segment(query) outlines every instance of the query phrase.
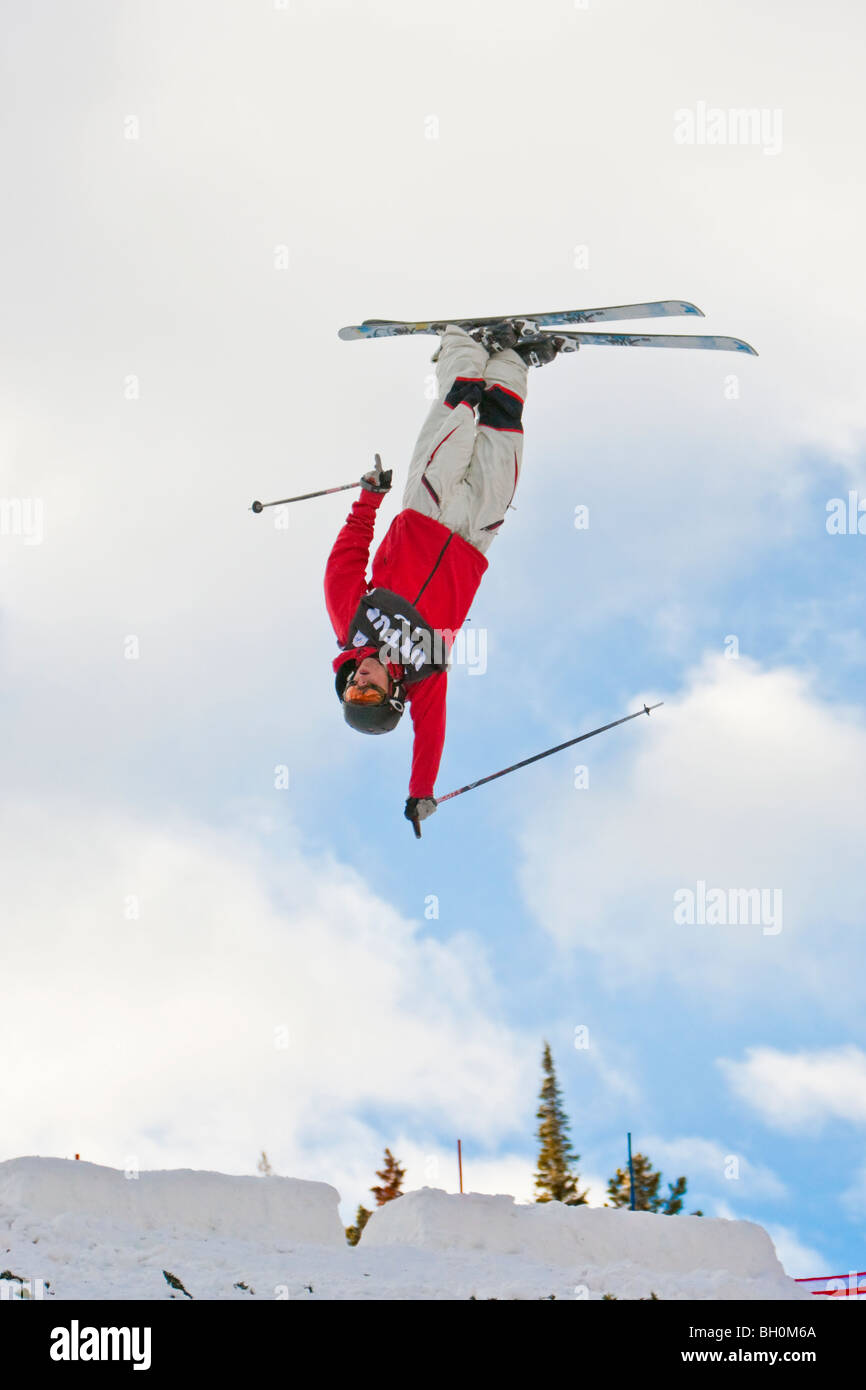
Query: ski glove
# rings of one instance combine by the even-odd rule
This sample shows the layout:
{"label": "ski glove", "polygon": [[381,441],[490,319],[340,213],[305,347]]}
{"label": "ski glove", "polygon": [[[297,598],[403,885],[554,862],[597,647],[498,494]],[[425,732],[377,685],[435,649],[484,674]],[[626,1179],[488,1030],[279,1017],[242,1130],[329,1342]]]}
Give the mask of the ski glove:
{"label": "ski glove", "polygon": [[376,467],[361,478],[361,486],[366,490],[376,493],[387,493],[391,487],[393,470],[382,470],[380,455],[375,454]]}
{"label": "ski glove", "polygon": [[409,796],[406,802],[404,813],[405,818],[411,822],[415,830],[416,837],[420,839],[420,822],[430,817],[437,810],[437,803],[434,797],[418,798]]}

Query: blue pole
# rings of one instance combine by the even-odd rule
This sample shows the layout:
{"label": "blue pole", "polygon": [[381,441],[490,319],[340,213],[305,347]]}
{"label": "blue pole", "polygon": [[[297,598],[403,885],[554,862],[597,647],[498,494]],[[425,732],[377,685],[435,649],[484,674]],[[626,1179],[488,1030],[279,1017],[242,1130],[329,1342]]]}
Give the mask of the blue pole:
{"label": "blue pole", "polygon": [[635,1204],[635,1194],[634,1173],[631,1144],[631,1132],[629,1132],[627,1137],[628,1139],[628,1158],[630,1178],[630,1209],[634,1211],[636,1209]]}

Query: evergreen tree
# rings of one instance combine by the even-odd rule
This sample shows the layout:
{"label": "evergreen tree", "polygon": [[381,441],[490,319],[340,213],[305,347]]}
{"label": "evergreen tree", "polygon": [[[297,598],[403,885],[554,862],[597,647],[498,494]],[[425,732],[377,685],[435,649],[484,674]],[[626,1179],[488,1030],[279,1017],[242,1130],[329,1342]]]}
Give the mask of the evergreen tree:
{"label": "evergreen tree", "polygon": [[579,1192],[579,1175],[571,1170],[580,1158],[570,1147],[569,1127],[555,1073],[550,1046],[545,1041],[542,1060],[544,1076],[540,1094],[540,1104],[537,1112],[539,1149],[538,1168],[535,1177],[535,1186],[539,1194],[535,1200],[540,1203],[555,1200],[568,1205],[585,1204],[587,1194]]}
{"label": "evergreen tree", "polygon": [[669,1192],[660,1209],[663,1214],[679,1214],[683,1207],[683,1198],[686,1192],[687,1182],[685,1177],[681,1176],[676,1180],[676,1184],[668,1184]]}
{"label": "evergreen tree", "polygon": [[346,1235],[348,1243],[353,1246],[357,1245],[361,1237],[362,1232],[370,1217],[371,1212],[362,1205],[359,1205],[356,1216],[355,1224],[346,1228]]}
{"label": "evergreen tree", "polygon": [[[376,1172],[376,1176],[382,1180],[382,1186],[374,1186],[370,1189],[376,1198],[377,1206],[382,1206],[389,1201],[402,1195],[401,1188],[405,1172],[394,1157],[390,1149],[386,1148],[383,1169]],[[359,1205],[354,1225],[345,1228],[348,1243],[353,1246],[358,1244],[364,1228],[372,1213],[363,1206]]]}
{"label": "evergreen tree", "polygon": [[387,1202],[402,1195],[401,1188],[405,1173],[389,1150],[385,1148],[385,1162],[382,1170],[377,1170],[376,1174],[382,1181],[382,1186],[374,1186],[370,1189],[376,1198],[377,1206],[382,1206]]}
{"label": "evergreen tree", "polygon": [[[635,1209],[673,1215],[681,1212],[688,1182],[685,1177],[679,1177],[675,1184],[668,1183],[668,1195],[660,1195],[661,1172],[653,1170],[649,1158],[639,1153],[633,1156],[635,1200]],[[607,1192],[609,1200],[605,1205],[619,1208],[630,1207],[631,1199],[630,1175],[628,1167],[617,1170],[615,1177],[609,1181]]]}

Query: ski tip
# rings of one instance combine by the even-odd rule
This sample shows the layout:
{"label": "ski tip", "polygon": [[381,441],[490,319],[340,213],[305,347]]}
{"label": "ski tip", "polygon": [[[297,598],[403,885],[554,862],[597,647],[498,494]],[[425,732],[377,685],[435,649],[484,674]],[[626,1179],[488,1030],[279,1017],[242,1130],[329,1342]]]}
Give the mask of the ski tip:
{"label": "ski tip", "polygon": [[338,330],[338,337],[342,340],[353,340],[363,336],[355,326],[347,326]]}
{"label": "ski tip", "polygon": [[692,315],[701,317],[705,317],[704,313],[698,306],[687,301],[678,301],[682,313],[686,315]]}
{"label": "ski tip", "polygon": [[759,355],[756,349],[744,340],[738,338],[722,336],[718,340],[724,349],[755,356]]}

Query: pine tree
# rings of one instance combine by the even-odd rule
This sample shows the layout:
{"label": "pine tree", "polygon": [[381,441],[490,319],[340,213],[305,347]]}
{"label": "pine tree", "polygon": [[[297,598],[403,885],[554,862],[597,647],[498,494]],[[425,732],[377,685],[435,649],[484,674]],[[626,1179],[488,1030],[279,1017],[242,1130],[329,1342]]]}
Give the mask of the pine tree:
{"label": "pine tree", "polygon": [[389,1149],[385,1148],[385,1161],[383,1169],[376,1172],[376,1176],[382,1179],[382,1186],[374,1186],[370,1189],[376,1198],[377,1206],[382,1206],[387,1202],[402,1195],[401,1188],[405,1174],[405,1170],[401,1168]]}
{"label": "pine tree", "polygon": [[535,1200],[540,1203],[555,1200],[568,1205],[586,1204],[587,1192],[579,1192],[579,1175],[571,1170],[580,1157],[571,1150],[569,1136],[569,1127],[555,1073],[550,1046],[545,1041],[542,1060],[544,1074],[537,1117],[539,1122],[537,1136],[540,1145],[535,1185],[539,1194]]}
{"label": "pine tree", "polygon": [[[673,1215],[681,1212],[687,1187],[686,1177],[679,1177],[675,1184],[668,1183],[669,1192],[666,1196],[660,1194],[661,1172],[653,1170],[649,1158],[637,1152],[633,1157],[635,1200],[635,1209]],[[609,1181],[607,1192],[609,1200],[605,1205],[619,1208],[630,1207],[631,1201],[630,1174],[627,1166],[624,1170],[617,1168],[616,1176]]]}
{"label": "pine tree", "polygon": [[359,1205],[356,1215],[355,1224],[346,1228],[346,1235],[348,1243],[353,1246],[357,1245],[361,1237],[362,1232],[368,1221],[372,1213],[362,1205]]}
{"label": "pine tree", "polygon": [[665,1199],[660,1209],[663,1214],[678,1214],[682,1211],[683,1203],[683,1198],[686,1192],[687,1182],[685,1176],[677,1178],[676,1184],[668,1184],[669,1194]]}
{"label": "pine tree", "polygon": [[[386,1148],[383,1169],[376,1172],[376,1176],[382,1180],[382,1186],[374,1186],[370,1189],[376,1198],[377,1206],[382,1206],[386,1203],[402,1195],[401,1188],[405,1172],[394,1157],[390,1149]],[[363,1206],[359,1205],[354,1225],[345,1228],[348,1243],[353,1246],[358,1244],[362,1233],[372,1213]]]}

